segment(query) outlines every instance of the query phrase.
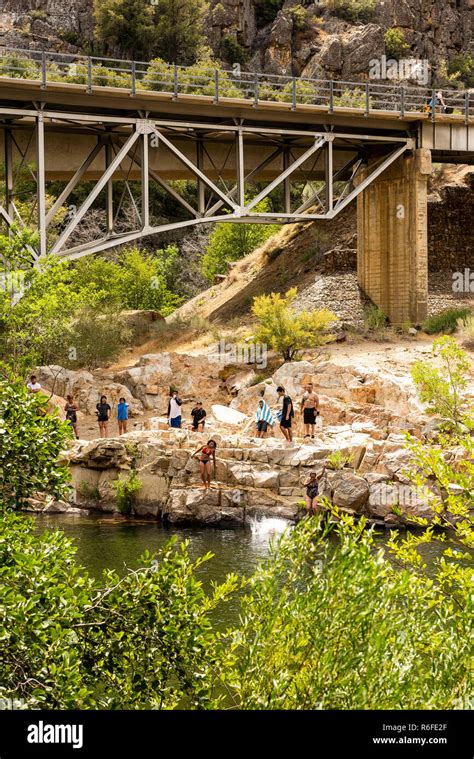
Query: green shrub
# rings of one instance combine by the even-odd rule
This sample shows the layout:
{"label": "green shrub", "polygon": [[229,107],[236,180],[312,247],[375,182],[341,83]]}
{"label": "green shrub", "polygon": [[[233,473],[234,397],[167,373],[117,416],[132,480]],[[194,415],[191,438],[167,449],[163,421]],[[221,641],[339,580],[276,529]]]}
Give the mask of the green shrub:
{"label": "green shrub", "polygon": [[327,6],[332,14],[340,18],[353,22],[357,22],[368,23],[373,20],[376,10],[376,0],[327,0]]}
{"label": "green shrub", "polygon": [[237,41],[233,36],[226,35],[222,42],[222,53],[225,60],[231,65],[238,63],[242,65],[248,61],[248,51],[241,45]]}
{"label": "green shrub", "polygon": [[467,318],[471,313],[470,307],[459,307],[455,308],[447,309],[429,317],[422,323],[422,330],[428,334],[437,334],[442,333],[447,334],[451,334],[455,332],[457,326],[458,320]]}
{"label": "green shrub", "polygon": [[[201,269],[203,276],[211,282],[215,280],[216,276],[227,273],[228,263],[239,260],[255,250],[277,231],[279,227],[275,225],[257,224],[244,224],[228,222],[216,223],[201,261]],[[269,200],[265,199],[253,209],[260,214],[269,210]]]}
{"label": "green shrub", "polygon": [[469,52],[465,51],[454,56],[450,61],[448,67],[448,74],[457,76],[468,89],[474,86],[474,60],[472,56]]}
{"label": "green shrub", "polygon": [[117,506],[120,512],[125,515],[132,515],[136,499],[136,495],[141,488],[142,484],[135,470],[132,471],[127,479],[119,478],[113,482],[113,486],[115,494]]}
{"label": "green shrub", "polygon": [[38,63],[29,59],[14,55],[0,56],[0,76],[11,78],[22,79],[37,80],[40,76],[40,67]]}
{"label": "green shrub", "polygon": [[70,425],[61,421],[58,416],[48,413],[48,397],[42,393],[34,394],[29,393],[23,381],[14,377],[10,371],[3,367],[0,371],[0,509],[9,506],[14,508],[23,506],[25,501],[36,492],[50,493],[59,498],[67,491],[69,480],[69,471],[66,466],[58,463],[61,451],[65,448],[71,433]]}
{"label": "green shrub", "polygon": [[340,450],[336,450],[327,457],[327,461],[330,467],[335,470],[340,470],[344,468],[350,461],[350,457],[343,454]]}
{"label": "green shrub", "polygon": [[410,372],[419,394],[421,400],[428,404],[429,413],[440,415],[453,429],[459,429],[460,425],[466,424],[472,427],[472,408],[470,411],[468,401],[463,395],[468,385],[468,377],[470,366],[468,356],[457,344],[454,338],[446,335],[433,340],[432,351],[433,358],[438,358],[441,362],[440,368],[424,360],[415,362],[411,368]]}
{"label": "green shrub", "polygon": [[386,327],[387,323],[387,317],[385,313],[382,309],[377,306],[372,304],[365,311],[365,320],[366,328],[373,331],[378,331],[382,330]]}
{"label": "green shrub", "polygon": [[322,345],[332,340],[333,336],[329,332],[330,328],[338,318],[327,309],[323,309],[297,313],[292,307],[297,295],[297,288],[292,288],[283,296],[278,293],[271,293],[253,298],[252,313],[257,322],[254,337],[255,342],[265,345],[279,353],[285,361],[290,361],[295,359],[301,350]]}
{"label": "green shrub", "polygon": [[405,54],[409,50],[409,46],[406,42],[403,30],[393,27],[388,29],[387,29],[384,35],[385,48],[388,56],[397,60]]}

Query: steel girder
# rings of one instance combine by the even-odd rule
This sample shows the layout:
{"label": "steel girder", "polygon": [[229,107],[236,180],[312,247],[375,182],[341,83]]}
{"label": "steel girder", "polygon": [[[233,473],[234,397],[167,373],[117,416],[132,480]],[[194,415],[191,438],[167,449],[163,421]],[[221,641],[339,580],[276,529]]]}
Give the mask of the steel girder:
{"label": "steel girder", "polygon": [[[287,223],[334,218],[395,160],[414,145],[412,138],[339,132],[255,127],[237,123],[225,124],[182,122],[149,119],[142,113],[139,118],[56,112],[39,108],[35,110],[0,108],[0,116],[3,120],[5,165],[3,202],[0,206],[0,218],[12,234],[26,225],[36,227],[38,243],[31,253],[35,265],[48,252],[63,258],[73,259],[139,240],[152,235],[208,223]],[[89,151],[71,171],[71,177],[53,198],[47,178],[48,167],[46,144],[62,133],[89,135],[93,140]],[[157,146],[196,181],[196,205],[180,193],[179,185],[172,185],[150,161],[150,152]],[[152,181],[156,183],[178,203],[190,218],[167,224],[153,224],[150,206],[150,189]],[[69,212],[58,230],[52,234],[55,218],[101,156],[102,172],[79,207]],[[104,232],[94,239],[74,243],[75,233],[98,201],[103,204]],[[36,199],[26,220],[17,207],[17,187],[22,171],[36,184]],[[281,188],[281,210],[259,210],[260,204]],[[117,219],[124,206],[125,197],[129,203],[128,228],[117,229]],[[295,184],[310,188],[309,197],[291,199]],[[323,174],[316,189],[311,184],[316,163]],[[120,179],[124,187],[119,200],[114,192],[114,183]],[[263,181],[257,177],[273,165],[272,178]],[[358,182],[358,172],[369,165],[370,174]],[[250,198],[247,189],[258,179],[258,191]],[[254,159],[261,149],[261,156],[252,164],[247,155],[251,146]],[[139,176],[132,188],[131,174]],[[335,157],[342,164],[335,170]],[[192,159],[188,146],[194,144]]]}

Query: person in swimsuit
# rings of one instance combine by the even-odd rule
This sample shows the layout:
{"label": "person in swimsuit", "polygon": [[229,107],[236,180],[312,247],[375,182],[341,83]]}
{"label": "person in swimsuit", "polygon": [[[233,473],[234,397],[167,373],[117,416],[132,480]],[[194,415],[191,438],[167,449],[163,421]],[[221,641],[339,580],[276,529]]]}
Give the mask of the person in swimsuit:
{"label": "person in swimsuit", "polygon": [[313,385],[310,381],[307,385],[301,401],[301,407],[303,414],[303,418],[305,438],[314,438],[316,418],[319,413],[318,409],[319,407],[319,398],[313,389]]}
{"label": "person in swimsuit", "polygon": [[74,433],[76,439],[80,439],[79,438],[77,427],[77,415],[78,407],[74,400],[73,395],[67,395],[66,402],[64,409],[65,413],[65,418],[71,427]]}
{"label": "person in swimsuit", "polygon": [[317,513],[319,486],[319,482],[325,473],[327,467],[323,466],[321,473],[318,475],[313,471],[309,473],[309,479],[303,484],[306,489],[305,499],[309,515],[316,515]]}
{"label": "person in swimsuit", "polygon": [[215,479],[216,471],[216,459],[215,454],[217,446],[216,442],[213,440],[209,440],[207,444],[199,448],[193,455],[193,458],[199,454],[201,478],[203,483],[203,487],[206,489],[210,488],[211,478],[211,460],[213,463],[213,473]]}
{"label": "person in swimsuit", "polygon": [[103,438],[107,437],[107,432],[108,426],[109,416],[111,409],[110,405],[107,402],[106,396],[101,396],[100,401],[96,406],[96,411],[99,427],[100,433],[100,437]]}

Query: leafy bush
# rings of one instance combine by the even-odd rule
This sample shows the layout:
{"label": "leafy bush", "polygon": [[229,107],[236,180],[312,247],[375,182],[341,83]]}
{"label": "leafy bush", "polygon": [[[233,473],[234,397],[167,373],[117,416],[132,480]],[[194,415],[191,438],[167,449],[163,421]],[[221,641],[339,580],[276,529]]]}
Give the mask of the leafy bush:
{"label": "leafy bush", "polygon": [[222,42],[222,51],[224,59],[231,65],[235,63],[244,64],[248,59],[248,51],[241,45],[237,41],[233,36],[226,35]]}
{"label": "leafy bush", "polygon": [[327,461],[330,467],[335,470],[340,470],[344,468],[346,464],[348,464],[350,460],[350,457],[344,455],[340,450],[336,450],[327,457]]}
{"label": "leafy bush", "polygon": [[[178,83],[178,93],[200,95],[214,96],[216,91],[215,78],[215,71],[219,71],[219,95],[229,97],[241,97],[242,93],[231,80],[228,73],[222,70],[221,64],[210,58],[206,58],[184,69],[177,69]],[[174,67],[157,57],[149,65],[146,73],[141,82],[142,87],[151,91],[174,92]]]}
{"label": "leafy bush", "polygon": [[367,530],[364,518],[356,525],[353,519],[332,509],[340,525],[334,529],[339,539],[335,548],[327,538],[332,529],[315,517],[303,519],[291,533],[286,533],[251,579],[241,613],[241,623],[236,635],[238,646],[235,657],[234,685],[238,707],[248,709],[398,709],[469,708],[469,665],[470,629],[469,570],[463,570],[447,555],[437,563],[434,580],[417,566],[407,567],[407,549],[393,544],[403,568],[395,570],[391,562],[375,544],[373,532]]}
{"label": "leafy bush", "polygon": [[0,56],[0,77],[2,76],[10,78],[35,80],[39,78],[40,74],[39,66],[35,61],[15,55]]}
{"label": "leafy bush", "polygon": [[316,310],[298,313],[293,310],[292,305],[297,295],[297,288],[292,288],[283,297],[277,293],[255,297],[253,301],[252,312],[257,321],[254,337],[255,342],[266,345],[276,351],[287,361],[294,360],[301,349],[322,345],[334,338],[328,331],[331,325],[337,321],[337,317],[327,309]]}
{"label": "leafy bush", "polygon": [[125,324],[119,309],[113,305],[104,304],[99,307],[90,307],[86,306],[80,310],[71,325],[71,345],[67,360],[63,358],[63,365],[72,368],[85,368],[90,370],[110,364],[117,359],[126,346],[130,344],[132,334]]}
{"label": "leafy bush", "polygon": [[447,309],[429,317],[422,323],[422,330],[428,334],[437,334],[442,333],[447,334],[451,334],[455,332],[457,325],[459,319],[464,319],[470,315],[472,310],[468,307],[455,308]]}
{"label": "leafy bush", "polygon": [[357,22],[368,23],[373,20],[376,10],[376,0],[327,0],[327,6],[332,14],[340,18],[353,22]]}
{"label": "leafy bush", "polygon": [[135,504],[136,495],[141,488],[142,484],[135,470],[132,470],[127,479],[119,478],[113,482],[113,486],[115,493],[117,506],[120,512],[125,515],[129,515],[133,513],[133,509]]}
{"label": "leafy bush", "polygon": [[468,88],[474,87],[474,60],[472,56],[469,52],[465,51],[454,56],[450,61],[448,67],[448,74],[457,76],[464,84]]}
{"label": "leafy bush", "polygon": [[437,414],[456,430],[463,424],[472,425],[472,409],[469,410],[468,400],[462,396],[468,385],[468,377],[470,366],[469,360],[466,354],[456,343],[453,337],[443,336],[434,340],[432,347],[433,357],[441,360],[441,368],[424,361],[417,361],[412,366],[410,372],[419,394],[421,400],[428,404],[428,411],[433,414]]}
{"label": "leafy bush", "polygon": [[[261,245],[279,229],[278,225],[252,224],[243,224],[228,222],[216,223],[201,261],[201,269],[204,276],[212,283],[218,274],[226,274],[228,263],[239,260],[253,251]],[[269,199],[265,199],[255,207],[255,211],[262,213],[269,210]]]}
{"label": "leafy bush", "polygon": [[365,320],[366,328],[370,330],[377,331],[383,330],[387,324],[387,317],[382,309],[375,305],[370,305],[365,311]]}
{"label": "leafy bush", "polygon": [[384,37],[385,47],[387,55],[397,60],[405,54],[409,50],[409,46],[406,42],[403,30],[393,27],[386,30]]}
{"label": "leafy bush", "polygon": [[230,577],[207,594],[195,575],[196,569],[210,558],[209,554],[194,561],[190,560],[185,542],[177,547],[173,538],[154,559],[148,554],[142,556],[137,571],[127,571],[123,577],[108,569],[97,581],[75,562],[75,548],[62,532],[47,530],[38,536],[33,520],[5,512],[0,523],[0,590],[2,597],[0,680],[0,698],[24,698],[30,708],[73,709],[135,709],[214,708],[223,700],[214,690],[229,657],[211,623],[212,617],[238,585],[236,577]]}
{"label": "leafy bush", "polygon": [[0,506],[19,507],[37,491],[51,493],[57,497],[61,497],[66,489],[69,478],[69,471],[66,466],[58,464],[58,458],[71,434],[70,424],[60,421],[59,417],[47,413],[48,399],[44,394],[31,394],[21,380],[15,378],[9,370],[2,368],[0,372]]}

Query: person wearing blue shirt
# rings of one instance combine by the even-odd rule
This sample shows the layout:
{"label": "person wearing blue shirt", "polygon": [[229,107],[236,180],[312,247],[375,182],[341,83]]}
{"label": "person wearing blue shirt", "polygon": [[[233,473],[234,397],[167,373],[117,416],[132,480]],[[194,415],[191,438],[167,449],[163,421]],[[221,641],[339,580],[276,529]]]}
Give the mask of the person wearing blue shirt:
{"label": "person wearing blue shirt", "polygon": [[126,433],[127,429],[128,413],[129,405],[126,401],[125,398],[121,397],[118,404],[117,409],[117,414],[119,433],[121,435]]}

